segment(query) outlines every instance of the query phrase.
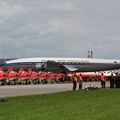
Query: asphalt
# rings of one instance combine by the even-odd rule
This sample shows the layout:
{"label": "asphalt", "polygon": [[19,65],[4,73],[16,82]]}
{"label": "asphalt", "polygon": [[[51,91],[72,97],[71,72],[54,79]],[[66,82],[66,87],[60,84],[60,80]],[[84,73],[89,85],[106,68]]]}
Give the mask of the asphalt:
{"label": "asphalt", "polygon": [[[44,94],[53,93],[67,91],[72,91],[72,85],[73,87],[72,83],[67,83],[63,84],[64,83],[60,84],[48,84],[32,85],[22,85],[6,86],[0,86],[0,98],[4,97],[17,96],[22,96],[31,95]],[[83,88],[86,86],[84,85],[91,86],[101,87],[101,86],[100,82],[85,82],[83,84]],[[108,83],[107,81],[106,86],[109,87],[109,82]]]}

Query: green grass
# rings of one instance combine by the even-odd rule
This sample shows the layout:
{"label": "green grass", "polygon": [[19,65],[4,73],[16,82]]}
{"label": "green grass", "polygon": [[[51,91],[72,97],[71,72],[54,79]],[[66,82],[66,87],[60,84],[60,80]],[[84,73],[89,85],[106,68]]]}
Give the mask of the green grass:
{"label": "green grass", "polygon": [[90,91],[85,91],[67,92],[52,94],[42,95],[30,96],[16,97],[6,98],[9,100],[6,102],[1,102],[0,105],[0,120],[120,120],[120,89],[98,89],[100,90]]}

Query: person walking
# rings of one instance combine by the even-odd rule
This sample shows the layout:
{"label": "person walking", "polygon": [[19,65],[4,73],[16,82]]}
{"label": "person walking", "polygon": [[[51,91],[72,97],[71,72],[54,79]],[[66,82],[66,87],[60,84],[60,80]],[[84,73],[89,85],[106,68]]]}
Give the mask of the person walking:
{"label": "person walking", "polygon": [[106,80],[106,79],[103,73],[101,75],[101,87],[104,88],[105,88]]}

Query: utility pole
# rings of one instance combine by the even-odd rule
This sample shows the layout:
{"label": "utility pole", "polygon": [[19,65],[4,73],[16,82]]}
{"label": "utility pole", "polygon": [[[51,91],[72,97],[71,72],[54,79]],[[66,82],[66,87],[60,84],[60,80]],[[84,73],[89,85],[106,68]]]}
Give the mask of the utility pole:
{"label": "utility pole", "polygon": [[93,57],[93,51],[91,49],[91,60]]}
{"label": "utility pole", "polygon": [[90,58],[91,58],[90,51],[88,51],[88,53],[87,57]]}
{"label": "utility pole", "polygon": [[93,51],[91,50],[92,51],[88,51],[88,53],[87,58],[88,58],[92,59],[93,57]]}

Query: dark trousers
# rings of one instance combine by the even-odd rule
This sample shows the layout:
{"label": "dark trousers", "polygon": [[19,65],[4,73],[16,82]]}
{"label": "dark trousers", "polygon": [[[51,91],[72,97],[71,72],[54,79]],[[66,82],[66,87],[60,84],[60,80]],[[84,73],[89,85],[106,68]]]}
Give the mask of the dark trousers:
{"label": "dark trousers", "polygon": [[115,85],[116,83],[116,88],[120,88],[120,80],[116,80]]}
{"label": "dark trousers", "polygon": [[114,84],[112,82],[110,85],[110,88],[114,88]]}
{"label": "dark trousers", "polygon": [[82,90],[82,81],[79,81],[79,90]]}
{"label": "dark trousers", "polygon": [[101,81],[101,87],[104,88],[105,88],[106,81],[105,83],[105,81]]}
{"label": "dark trousers", "polygon": [[75,91],[77,86],[77,81],[73,81],[73,91]]}
{"label": "dark trousers", "polygon": [[110,88],[114,88],[114,81],[111,80],[110,83]]}

